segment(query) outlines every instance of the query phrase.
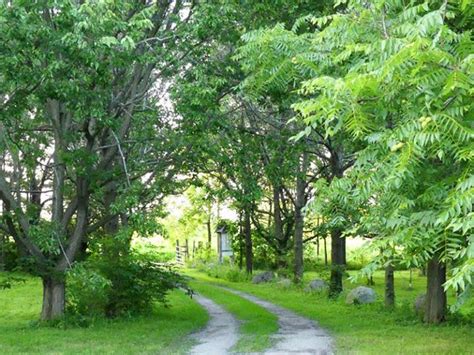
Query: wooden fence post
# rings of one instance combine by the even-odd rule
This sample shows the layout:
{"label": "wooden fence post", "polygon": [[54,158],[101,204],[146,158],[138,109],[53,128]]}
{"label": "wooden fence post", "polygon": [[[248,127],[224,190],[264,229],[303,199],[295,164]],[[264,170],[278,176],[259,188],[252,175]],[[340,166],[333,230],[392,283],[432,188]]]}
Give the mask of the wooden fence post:
{"label": "wooden fence post", "polygon": [[186,262],[189,258],[189,250],[188,239],[185,239],[185,260]]}

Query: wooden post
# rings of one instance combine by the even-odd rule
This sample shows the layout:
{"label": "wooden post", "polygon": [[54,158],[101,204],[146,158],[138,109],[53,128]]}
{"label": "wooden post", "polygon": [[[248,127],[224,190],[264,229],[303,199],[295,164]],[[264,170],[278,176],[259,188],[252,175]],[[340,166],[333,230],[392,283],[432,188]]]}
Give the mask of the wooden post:
{"label": "wooden post", "polygon": [[222,246],[221,233],[217,233],[217,247],[218,257],[219,263],[222,263]]}
{"label": "wooden post", "polygon": [[179,241],[177,238],[176,243],[176,258],[175,256],[176,260],[176,263],[180,264],[181,260],[180,259],[180,252]]}
{"label": "wooden post", "polygon": [[186,262],[189,258],[189,250],[188,239],[185,239],[185,260]]}

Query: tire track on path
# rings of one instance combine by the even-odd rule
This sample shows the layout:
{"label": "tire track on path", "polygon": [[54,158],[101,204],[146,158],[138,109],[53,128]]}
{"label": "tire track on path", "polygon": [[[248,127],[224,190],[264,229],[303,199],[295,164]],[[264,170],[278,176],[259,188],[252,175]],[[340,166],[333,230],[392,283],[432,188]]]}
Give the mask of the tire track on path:
{"label": "tire track on path", "polygon": [[209,314],[210,318],[204,329],[192,335],[192,337],[199,343],[191,348],[190,353],[191,354],[221,355],[228,354],[230,349],[236,344],[239,338],[239,324],[235,317],[213,301],[196,293],[193,297],[198,303],[204,307]]}
{"label": "tire track on path", "polygon": [[316,354],[320,355],[327,354],[333,354],[333,343],[332,339],[327,332],[317,325],[315,321],[302,317],[291,311],[249,294],[231,288],[220,286],[224,289],[259,305],[278,316],[279,330],[273,337],[274,345],[262,353],[267,355],[288,354]]}

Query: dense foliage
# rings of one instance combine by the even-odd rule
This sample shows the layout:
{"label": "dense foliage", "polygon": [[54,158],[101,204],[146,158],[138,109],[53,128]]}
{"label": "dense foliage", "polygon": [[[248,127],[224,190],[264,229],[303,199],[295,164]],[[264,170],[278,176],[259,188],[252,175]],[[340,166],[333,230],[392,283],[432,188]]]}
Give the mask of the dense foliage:
{"label": "dense foliage", "polygon": [[119,259],[95,255],[90,257],[87,261],[77,264],[69,271],[67,304],[68,314],[74,317],[90,318],[103,316],[114,317],[128,315],[146,314],[152,311],[153,307],[156,302],[167,305],[167,296],[170,291],[176,288],[182,288],[192,293],[186,285],[184,277],[178,274],[171,266],[160,263],[149,256],[134,252]]}
{"label": "dense foliage", "polygon": [[[134,238],[156,235],[178,239],[205,235],[205,243],[197,255],[208,262],[215,228],[220,226],[219,203],[223,203],[238,216],[232,223],[237,263],[247,274],[230,268],[228,278],[247,279],[255,267],[292,270],[293,281],[302,282],[305,262],[323,242],[327,262],[326,240],[331,240],[330,295],[336,298],[342,291],[347,265],[346,238],[370,239],[371,259],[362,271],[369,277],[380,267],[386,270],[388,305],[394,305],[393,268],[426,268],[428,276],[426,322],[440,322],[446,318],[446,290],[456,291],[458,304],[470,294],[474,264],[473,103],[472,7],[467,1],[361,0],[317,1],[300,0],[136,1],[0,1],[0,179],[2,264],[16,264],[20,256],[25,269],[41,277],[44,285],[43,319],[62,316],[66,302],[66,279],[70,277],[69,308],[74,313],[118,315],[143,312],[156,301],[163,302],[168,291],[183,281],[177,274],[131,252]],[[165,216],[164,198],[184,191],[189,204],[181,217],[161,225],[157,222]]]}
{"label": "dense foliage", "polygon": [[[308,16],[300,19],[290,31],[280,25],[248,34],[238,57],[250,74],[246,84],[254,90],[287,90],[298,94],[292,107],[307,127],[297,138],[309,137],[316,132],[329,141],[339,141],[355,164],[344,176],[332,181],[329,186],[319,185],[320,194],[313,205],[329,223],[344,228],[347,234],[363,234],[373,238],[372,248],[383,251],[367,271],[395,260],[416,268],[432,262],[450,266],[449,278],[443,287],[468,292],[472,284],[473,262],[473,243],[472,236],[473,218],[472,91],[473,77],[471,17],[473,9],[464,2],[434,1],[430,2],[376,1],[369,4],[361,1],[344,2],[345,9],[330,16]],[[311,24],[315,30],[304,31],[303,24]],[[352,222],[357,227],[347,229]]]}

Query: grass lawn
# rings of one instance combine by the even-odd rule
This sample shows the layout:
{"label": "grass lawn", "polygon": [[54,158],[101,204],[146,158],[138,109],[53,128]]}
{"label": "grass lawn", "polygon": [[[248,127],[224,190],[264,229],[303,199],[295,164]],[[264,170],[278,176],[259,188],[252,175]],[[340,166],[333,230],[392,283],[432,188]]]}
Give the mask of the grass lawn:
{"label": "grass lawn", "polygon": [[204,296],[209,298],[221,305],[227,310],[232,313],[241,321],[240,330],[240,338],[237,344],[232,350],[236,352],[243,353],[262,351],[271,346],[270,336],[278,330],[277,317],[263,308],[251,302],[211,284],[200,281],[195,281],[191,283],[192,288]]}
{"label": "grass lawn", "polygon": [[[383,273],[379,272],[374,277],[376,291],[378,295],[378,302],[370,305],[353,306],[344,304],[346,291],[335,301],[328,300],[325,294],[307,293],[295,286],[284,288],[275,283],[260,285],[254,285],[248,282],[231,283],[220,279],[211,278],[204,274],[192,270],[187,273],[206,283],[218,283],[250,293],[292,310],[302,315],[317,320],[336,340],[337,353],[344,354],[350,353],[365,354],[474,354],[474,330],[473,323],[457,323],[453,322],[438,326],[428,326],[417,320],[410,310],[412,302],[419,294],[424,293],[426,278],[414,275],[414,290],[408,290],[408,272],[396,272],[397,311],[388,311],[383,308]],[[471,302],[462,309],[465,314],[471,314],[474,309],[474,303]],[[317,273],[307,272],[305,276],[305,282],[317,277]],[[346,289],[357,286],[346,281]],[[364,285],[366,280],[362,280],[359,284]]]}
{"label": "grass lawn", "polygon": [[38,319],[41,307],[41,300],[42,292],[40,280],[36,278],[29,278],[25,284],[15,284],[12,289],[0,290],[0,354],[26,353],[33,354],[43,354],[47,353],[62,354],[137,354],[176,354],[183,353],[192,345],[187,335],[205,325],[209,316],[200,306],[180,291],[175,291],[170,295],[171,307],[167,308],[158,305],[154,312],[148,316],[121,320],[110,321],[102,320],[87,328],[73,328],[63,329],[47,327],[36,327],[32,325]]}

